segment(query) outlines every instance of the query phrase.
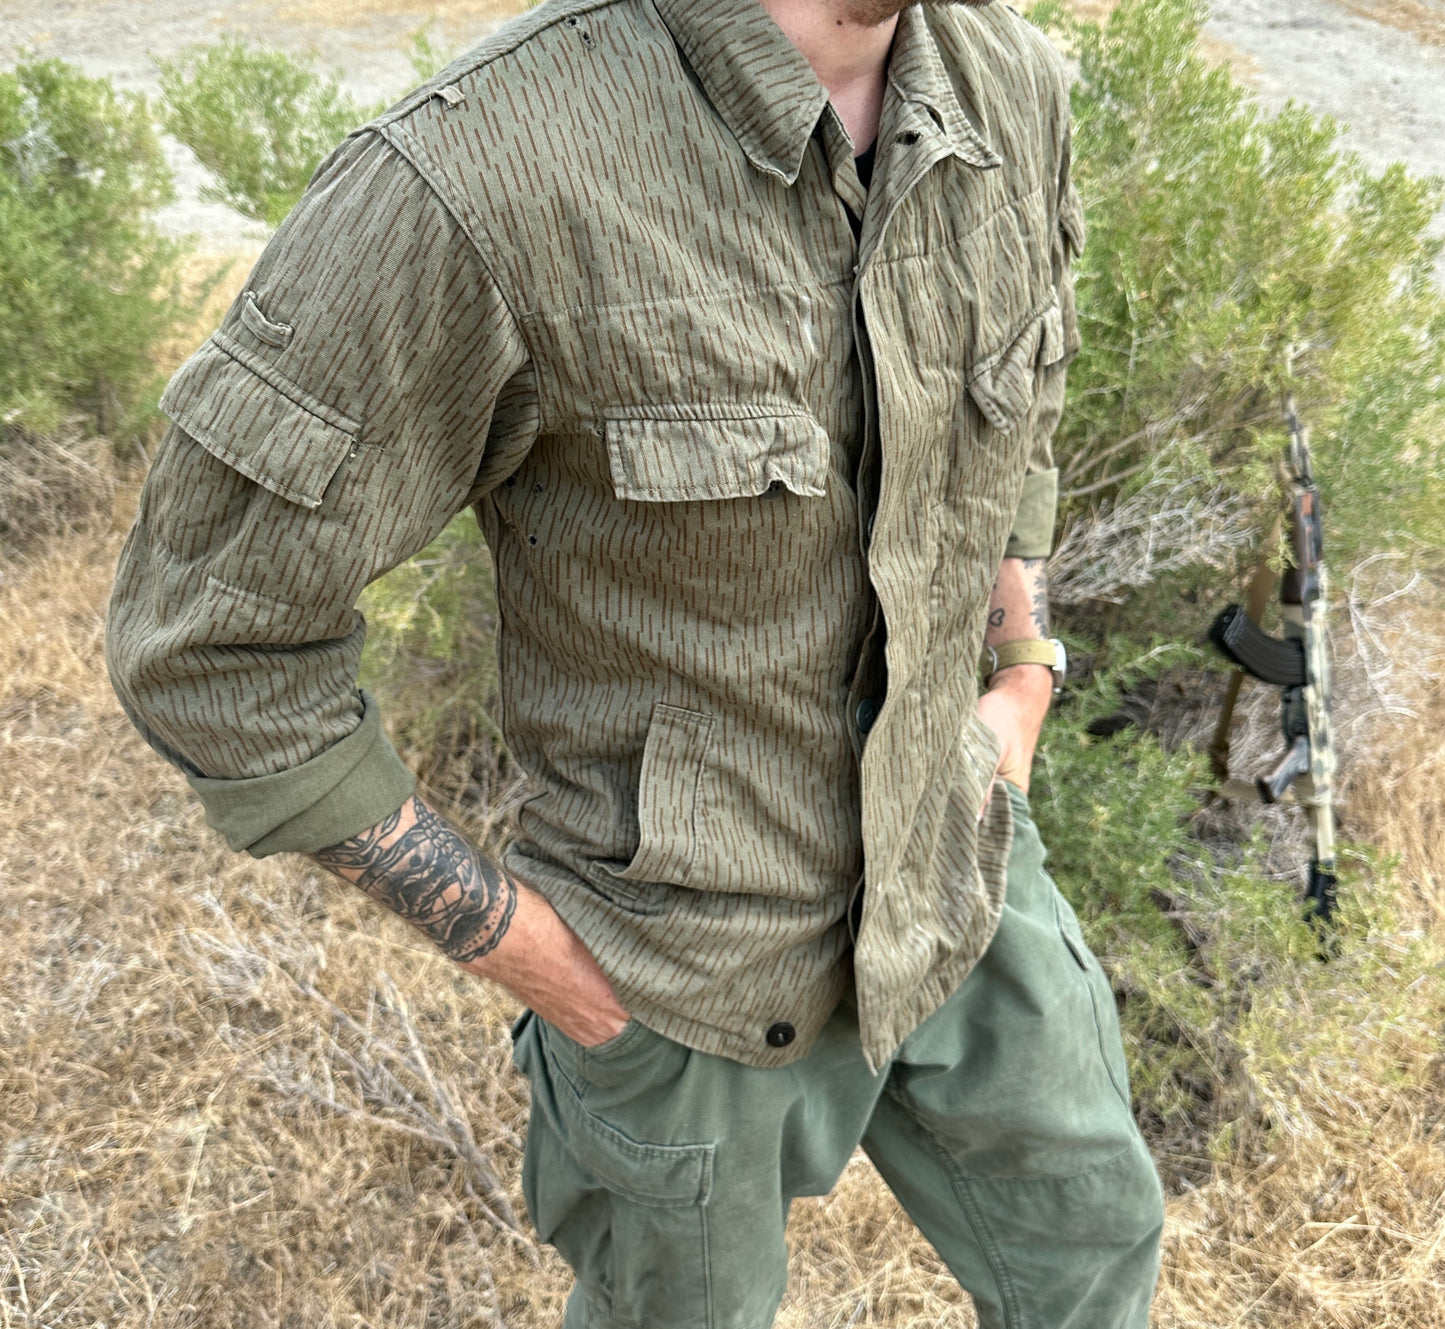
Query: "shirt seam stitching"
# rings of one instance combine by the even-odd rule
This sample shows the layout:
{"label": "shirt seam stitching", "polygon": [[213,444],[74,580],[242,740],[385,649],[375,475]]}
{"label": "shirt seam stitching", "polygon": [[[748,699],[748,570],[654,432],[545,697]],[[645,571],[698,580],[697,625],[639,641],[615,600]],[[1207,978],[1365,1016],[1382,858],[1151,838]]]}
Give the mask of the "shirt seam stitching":
{"label": "shirt seam stitching", "polygon": [[[522,345],[538,385],[537,398],[540,412],[544,399],[541,381],[540,360],[507,291],[497,276],[497,265],[488,251],[492,239],[469,208],[441,184],[445,176],[421,140],[398,122],[387,122],[374,130],[411,168],[453,219],[469,243],[491,286],[502,303],[515,334]],[[603,0],[598,8],[617,0]],[[486,247],[482,242],[481,236],[486,236]]]}

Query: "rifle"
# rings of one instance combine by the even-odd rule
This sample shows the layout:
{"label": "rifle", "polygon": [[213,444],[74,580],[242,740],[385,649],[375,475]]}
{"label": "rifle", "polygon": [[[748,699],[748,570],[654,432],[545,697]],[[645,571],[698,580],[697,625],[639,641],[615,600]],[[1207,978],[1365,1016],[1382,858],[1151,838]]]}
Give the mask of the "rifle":
{"label": "rifle", "polygon": [[[1251,676],[1282,689],[1281,723],[1287,750],[1274,768],[1254,782],[1259,798],[1270,805],[1282,801],[1290,789],[1311,815],[1315,845],[1306,892],[1306,917],[1318,925],[1328,924],[1337,903],[1332,788],[1336,763],[1331,731],[1329,669],[1326,635],[1327,580],[1323,557],[1323,525],[1320,498],[1312,473],[1307,437],[1291,397],[1285,406],[1290,436],[1284,455],[1282,476],[1289,502],[1292,565],[1285,570],[1280,582],[1282,637],[1267,635],[1239,604],[1228,605],[1210,629],[1210,639],[1227,658]],[[1221,720],[1218,747],[1227,752],[1228,710]]]}

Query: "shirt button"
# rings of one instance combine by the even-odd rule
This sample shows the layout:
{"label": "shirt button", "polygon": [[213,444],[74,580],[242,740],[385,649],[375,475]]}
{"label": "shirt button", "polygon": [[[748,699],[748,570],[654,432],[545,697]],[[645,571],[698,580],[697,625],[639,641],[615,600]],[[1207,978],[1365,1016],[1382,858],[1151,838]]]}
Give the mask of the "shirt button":
{"label": "shirt button", "polygon": [[794,1041],[796,1034],[794,1027],[791,1023],[784,1021],[779,1021],[768,1028],[765,1037],[767,1043],[774,1048],[786,1047]]}
{"label": "shirt button", "polygon": [[865,735],[871,730],[879,714],[880,706],[875,698],[865,698],[858,704],[855,714],[855,719],[859,732]]}

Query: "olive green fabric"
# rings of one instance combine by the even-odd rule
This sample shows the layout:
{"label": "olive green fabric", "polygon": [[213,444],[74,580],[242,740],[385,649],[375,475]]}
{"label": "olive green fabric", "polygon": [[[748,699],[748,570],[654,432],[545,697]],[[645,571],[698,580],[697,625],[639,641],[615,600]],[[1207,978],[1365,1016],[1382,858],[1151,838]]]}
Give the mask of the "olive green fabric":
{"label": "olive green fabric", "polygon": [[1021,794],[1010,787],[1017,823],[1003,916],[994,942],[958,990],[873,1075],[860,1055],[856,1008],[845,998],[802,1062],[764,1070],[693,1051],[634,1022],[612,1041],[588,1050],[529,1014],[515,1031],[517,1062],[530,1079],[532,1100],[523,1174],[527,1205],[540,1235],[557,1247],[578,1274],[565,1329],[757,1329],[770,1324],[786,1285],[785,1223],[792,1197],[827,1193],[859,1144],[976,1304],[983,1329],[1144,1329],[1154,1283],[1163,1214],[1158,1180],[1129,1110],[1126,1073],[1110,987],[1080,937],[1075,918],[1043,869],[1043,850]]}
{"label": "olive green fabric", "polygon": [[[1048,547],[1053,435],[1077,331],[1068,265],[1083,238],[1068,173],[1067,81],[1046,40],[1007,7],[915,6],[898,19],[870,192],[864,195],[847,135],[809,66],[755,0],[600,0],[535,8],[337,149],[266,250],[222,326],[175,377],[162,403],[174,423],[155,462],[117,578],[107,649],[116,689],[154,747],[189,771],[214,823],[238,849],[319,848],[348,834],[396,779],[396,756],[380,741],[325,790],[312,764],[361,724],[359,591],[473,504],[496,568],[503,723],[511,752],[533,780],[507,867],[546,895],[599,959],[622,1001],[651,1027],[698,1048],[769,1066],[804,1056],[843,989],[851,948],[865,1052],[876,1065],[954,989],[985,948],[1000,912],[1011,825],[1005,802],[983,809],[998,742],[977,717],[975,672],[990,587],[1011,535],[1032,551]],[[864,884],[856,947],[847,917]]]}

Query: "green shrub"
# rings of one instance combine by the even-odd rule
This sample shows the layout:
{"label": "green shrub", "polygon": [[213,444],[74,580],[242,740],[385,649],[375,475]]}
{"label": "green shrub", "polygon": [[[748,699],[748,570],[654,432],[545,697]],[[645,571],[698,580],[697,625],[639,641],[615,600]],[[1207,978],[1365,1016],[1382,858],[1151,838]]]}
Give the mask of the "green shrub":
{"label": "green shrub", "polygon": [[[1433,1072],[1445,994],[1440,949],[1425,936],[1405,930],[1395,916],[1396,881],[1389,864],[1348,845],[1342,851],[1339,911],[1328,964],[1319,959],[1320,940],[1302,918],[1298,880],[1280,880],[1266,871],[1264,836],[1221,844],[1197,833],[1201,794],[1209,785],[1206,760],[1188,748],[1166,751],[1153,735],[1131,727],[1103,740],[1088,733],[1087,719],[1119,705],[1121,683],[1133,689],[1146,674],[1176,665],[1178,652],[1156,650],[1147,664],[1099,677],[1050,719],[1039,754],[1031,803],[1049,853],[1048,868],[1079,914],[1086,938],[1104,963],[1118,995],[1136,1105],[1168,1174],[1197,1179],[1226,1152],[1260,1156],[1276,1132],[1345,1131],[1350,1084],[1424,1086]],[[1133,649],[1116,641],[1116,657]],[[1348,1127],[1367,1134],[1370,1121]]]}
{"label": "green shrub", "polygon": [[[309,62],[228,37],[213,45],[195,45],[173,58],[161,60],[162,118],[165,130],[188,146],[219,181],[202,194],[270,227],[278,224],[296,203],[321,160],[351,131],[380,113],[389,103],[359,104],[346,93],[335,75],[323,75]],[[407,57],[419,82],[431,78],[450,58],[427,25],[413,33]]]}
{"label": "green shrub", "polygon": [[283,53],[252,46],[233,37],[215,44],[193,47],[173,58],[160,60],[163,128],[191,148],[220,183],[205,190],[203,197],[226,203],[248,217],[274,227],[293,207],[321,159],[371,113],[358,107],[333,76],[323,77],[309,64]]}
{"label": "green shrub", "polygon": [[123,434],[132,430],[154,401],[151,348],[174,330],[187,311],[178,299],[178,263],[184,247],[160,235],[151,219],[152,210],[172,198],[172,180],[143,98],[116,92],[108,80],[88,78],[70,65],[52,60],[24,63],[0,75],[0,423],[12,430],[49,431],[64,417],[80,411],[103,429]]}
{"label": "green shrub", "polygon": [[[1085,347],[1071,370],[1068,408],[1057,440],[1067,516],[1087,519],[1092,506],[1121,503],[1144,490],[1168,492],[1184,477],[1203,495],[1222,480],[1227,492],[1245,495],[1257,523],[1274,504],[1273,466],[1284,440],[1281,402],[1293,390],[1313,434],[1318,472],[1329,509],[1333,552],[1341,563],[1386,545],[1445,537],[1445,433],[1435,404],[1445,383],[1445,302],[1432,278],[1441,243],[1427,232],[1442,199],[1439,181],[1414,178],[1399,164],[1376,172],[1336,145],[1337,126],[1295,104],[1272,116],[1199,51],[1198,36],[1209,7],[1200,0],[1124,0],[1103,25],[1069,19],[1055,2],[1036,8],[1033,17],[1063,34],[1079,54],[1080,76],[1073,92],[1075,177],[1085,202],[1090,235],[1076,274]],[[1124,622],[1145,623],[1157,613],[1157,599],[1135,589]],[[1216,574],[1197,569],[1168,588],[1171,596]],[[1116,550],[1119,566],[1137,564],[1144,550]]]}
{"label": "green shrub", "polygon": [[[489,552],[471,512],[457,515],[429,547],[367,588],[361,604],[368,621],[368,639],[362,666],[362,683],[380,696],[390,725],[410,759],[432,785],[455,797],[503,760],[500,728],[494,718],[498,692],[495,638],[498,621]],[[470,769],[478,761],[487,771]]]}

